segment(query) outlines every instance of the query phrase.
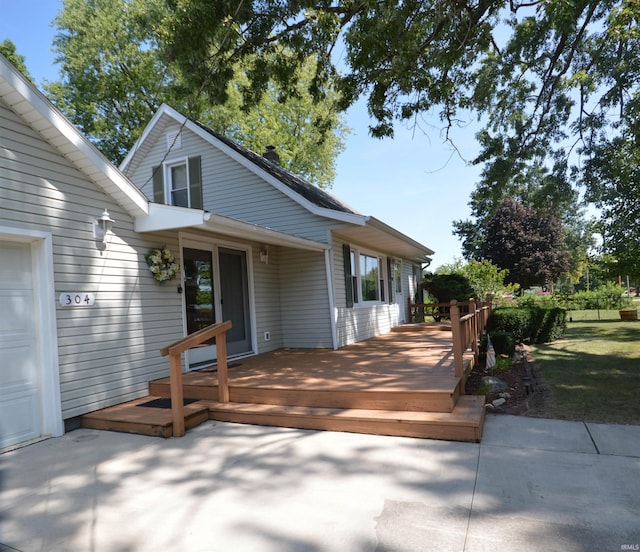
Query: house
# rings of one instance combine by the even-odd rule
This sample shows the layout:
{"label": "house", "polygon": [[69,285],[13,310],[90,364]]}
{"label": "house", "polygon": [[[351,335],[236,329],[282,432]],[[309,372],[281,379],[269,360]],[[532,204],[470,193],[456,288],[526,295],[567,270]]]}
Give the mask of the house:
{"label": "house", "polygon": [[[163,105],[118,171],[28,80],[0,55],[0,367],[0,449],[48,436],[57,436],[77,426],[80,415],[145,395],[148,381],[166,375],[167,363],[159,349],[214,320],[231,319],[234,327],[229,337],[229,356],[251,355],[283,347],[337,347],[384,332],[403,321],[405,301],[414,294],[417,277],[432,251],[379,221],[362,215],[266,159],[248,151]],[[180,267],[176,279],[159,282],[149,268],[151,251],[171,251]],[[214,360],[214,345],[196,349],[187,356],[184,369]]]}
{"label": "house", "polygon": [[[434,252],[376,219],[361,214],[328,193],[283,169],[277,161],[277,150],[272,147],[262,156],[254,153],[163,104],[119,168],[152,201],[150,217],[138,230],[173,231],[172,247],[181,252],[185,265],[186,312],[202,311],[202,305],[192,301],[190,268],[197,264],[204,270],[206,286],[213,282],[212,294],[197,294],[208,305],[213,296],[213,306],[206,322],[231,319],[235,327],[229,337],[230,354],[253,354],[285,347],[315,347],[336,348],[383,333],[406,320],[405,303],[414,296],[423,266]],[[184,208],[203,210],[203,224],[192,224],[179,218]]]}

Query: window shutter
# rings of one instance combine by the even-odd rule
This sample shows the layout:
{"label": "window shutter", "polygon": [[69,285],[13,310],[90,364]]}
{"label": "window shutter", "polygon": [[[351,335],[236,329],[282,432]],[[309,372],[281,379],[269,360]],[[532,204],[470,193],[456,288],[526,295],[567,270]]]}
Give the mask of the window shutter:
{"label": "window shutter", "polygon": [[349,244],[343,244],[343,259],[345,279],[346,304],[347,308],[352,308],[354,304],[353,299],[353,281],[351,271],[351,250]]}
{"label": "window shutter", "polygon": [[165,199],[163,167],[161,166],[156,166],[152,168],[153,192],[153,202],[162,204],[166,203]]}
{"label": "window shutter", "polygon": [[203,209],[202,185],[201,170],[201,156],[189,158],[188,163],[189,179],[190,207],[196,209]]}
{"label": "window shutter", "polygon": [[394,292],[393,278],[391,258],[387,256],[386,260],[387,270],[387,279],[388,299],[388,303],[392,305],[395,301]]}

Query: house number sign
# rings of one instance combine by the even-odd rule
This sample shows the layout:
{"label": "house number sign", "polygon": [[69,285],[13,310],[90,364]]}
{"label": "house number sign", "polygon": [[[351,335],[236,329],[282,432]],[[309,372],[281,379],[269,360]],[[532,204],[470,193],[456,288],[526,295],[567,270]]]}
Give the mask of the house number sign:
{"label": "house number sign", "polygon": [[78,307],[93,306],[95,302],[95,296],[93,293],[75,292],[68,292],[60,294],[59,299],[60,305],[64,307]]}

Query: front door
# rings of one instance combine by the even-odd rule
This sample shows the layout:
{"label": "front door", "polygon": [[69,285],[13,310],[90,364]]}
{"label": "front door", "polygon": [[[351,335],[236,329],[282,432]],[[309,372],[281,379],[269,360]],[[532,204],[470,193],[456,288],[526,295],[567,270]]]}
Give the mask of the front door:
{"label": "front door", "polygon": [[[214,284],[213,279],[214,275],[213,254],[211,250],[183,248],[183,269],[187,334],[191,334],[216,322],[216,313],[214,295]],[[189,351],[189,364],[193,366],[208,362],[216,358],[216,349],[215,344],[213,340]]]}
{"label": "front door", "polygon": [[393,286],[395,294],[395,303],[398,305],[399,323],[406,323],[406,308],[405,299],[402,286],[402,264],[400,260],[394,260],[392,265],[393,277]]}
{"label": "front door", "polygon": [[[199,245],[193,248],[183,247],[185,305],[188,334],[220,321],[232,321],[233,327],[226,335],[228,356],[235,356],[250,352],[252,347],[248,286],[247,251],[214,246],[206,247]],[[189,350],[189,364],[191,368],[211,363],[216,360],[216,353],[215,339],[202,346]]]}
{"label": "front door", "polygon": [[0,243],[0,442],[0,448],[9,446],[39,437],[42,433],[42,420],[40,390],[39,342],[36,328],[38,317],[35,308],[34,277],[31,256],[31,245],[26,243]]}

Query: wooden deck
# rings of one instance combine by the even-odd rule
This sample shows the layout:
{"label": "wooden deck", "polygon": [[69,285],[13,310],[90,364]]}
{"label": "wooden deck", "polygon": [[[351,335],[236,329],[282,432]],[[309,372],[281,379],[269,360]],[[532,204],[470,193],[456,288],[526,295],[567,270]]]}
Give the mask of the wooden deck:
{"label": "wooden deck", "polygon": [[[229,362],[229,403],[219,402],[216,367],[183,374],[184,398],[198,401],[185,406],[185,422],[188,428],[201,422],[202,418],[239,423],[442,439],[479,442],[484,420],[484,397],[461,396],[460,379],[454,375],[451,333],[446,331],[428,331],[435,327],[400,327],[397,331],[333,351],[322,349],[285,349]],[[155,397],[170,397],[169,377],[149,382],[149,397],[83,416],[83,427],[144,433],[145,411],[149,411],[149,434],[167,436],[171,431],[171,410],[141,407],[140,403]],[[466,357],[468,371],[473,363],[473,355]],[[132,417],[132,426],[125,425],[129,410]]]}

